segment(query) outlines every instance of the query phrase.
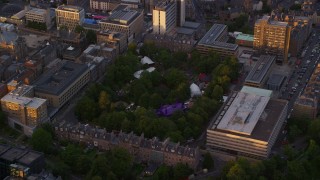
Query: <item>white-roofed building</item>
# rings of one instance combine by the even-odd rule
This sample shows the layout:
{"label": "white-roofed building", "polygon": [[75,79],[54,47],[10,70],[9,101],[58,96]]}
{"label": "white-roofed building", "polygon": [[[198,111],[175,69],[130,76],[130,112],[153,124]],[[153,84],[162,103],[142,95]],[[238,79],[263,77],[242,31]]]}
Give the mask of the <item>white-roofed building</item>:
{"label": "white-roofed building", "polygon": [[251,86],[242,90],[248,92],[235,92],[231,94],[218,113],[218,116],[212,120],[207,130],[207,147],[219,151],[227,152],[235,155],[252,157],[262,159],[266,158],[271,154],[271,149],[275,142],[280,131],[282,125],[287,116],[288,101],[284,100],[270,99],[270,93],[262,92],[253,89],[251,93]]}

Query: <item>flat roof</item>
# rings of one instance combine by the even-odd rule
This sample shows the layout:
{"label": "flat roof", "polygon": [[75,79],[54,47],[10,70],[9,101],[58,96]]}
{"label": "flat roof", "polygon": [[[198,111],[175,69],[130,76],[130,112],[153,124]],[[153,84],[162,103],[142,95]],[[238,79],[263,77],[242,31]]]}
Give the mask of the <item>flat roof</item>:
{"label": "flat roof", "polygon": [[260,96],[270,97],[272,96],[272,92],[273,91],[269,90],[258,88],[247,86],[243,86],[243,87],[240,92],[248,93],[253,94]]}
{"label": "flat roof", "polygon": [[191,35],[195,33],[195,30],[193,29],[181,27],[179,28],[177,28],[177,32],[178,34]]}
{"label": "flat roof", "polygon": [[219,129],[247,135],[251,135],[252,132],[260,117],[264,111],[265,108],[271,97],[259,96],[252,94],[242,92],[238,92],[232,103],[228,108],[217,127]]}
{"label": "flat roof", "polygon": [[32,14],[43,15],[47,13],[47,10],[38,8],[31,8],[30,10],[26,12],[26,16],[28,14]]}
{"label": "flat roof", "polygon": [[185,22],[182,26],[182,27],[195,29],[199,28],[201,24],[196,22],[189,21],[185,21]]}
{"label": "flat roof", "polygon": [[275,60],[275,56],[263,55],[261,55],[259,59],[248,75],[245,80],[245,82],[257,83],[261,83],[263,79],[264,79],[267,74],[267,73]]}
{"label": "flat roof", "polygon": [[110,16],[100,21],[100,23],[107,22],[115,22],[121,24],[127,24],[127,25],[131,23],[135,18],[141,14],[141,13],[136,10],[134,10],[130,9],[128,5],[118,5],[117,8],[112,11]]}
{"label": "flat roof", "polygon": [[56,9],[61,10],[72,12],[79,12],[83,10],[83,8],[78,6],[67,5],[64,5],[60,6]]}
{"label": "flat roof", "polygon": [[[217,128],[216,123],[219,123],[219,118],[213,120],[213,126],[208,127],[212,130],[232,135],[259,140],[268,142],[275,127],[285,107],[286,109],[288,102],[289,101],[284,100],[274,99],[270,99],[267,104],[263,110],[263,112],[260,117],[257,117],[258,119],[251,133],[252,134],[248,134],[240,133],[235,131],[231,131]],[[228,104],[229,100],[232,104],[233,99],[229,97],[228,101],[224,107],[224,108],[228,108]]]}
{"label": "flat roof", "polygon": [[54,95],[58,95],[61,93],[68,87],[80,76],[89,69],[86,64],[80,64],[65,60],[61,60],[63,61],[59,62],[53,66],[46,73],[42,74],[40,78],[34,83],[36,92],[45,93]]}
{"label": "flat roof", "polygon": [[29,151],[18,160],[19,163],[24,163],[22,164],[28,165],[35,161],[36,160],[44,154],[32,151]]}
{"label": "flat roof", "polygon": [[236,38],[237,40],[252,41],[253,43],[254,37],[255,36],[248,34],[239,34]]}
{"label": "flat roof", "polygon": [[221,42],[217,41],[218,38],[225,29],[227,29],[227,26],[223,24],[214,24],[210,29],[199,42],[198,45],[201,45],[211,47],[219,48],[224,49],[235,50],[239,47],[238,46],[237,44],[233,44],[224,42]]}
{"label": "flat roof", "polygon": [[3,159],[7,160],[8,161],[13,161],[19,159],[25,154],[26,154],[26,151],[18,148],[12,148],[8,150],[2,154],[1,155],[0,157]]}
{"label": "flat roof", "polygon": [[275,85],[280,86],[283,81],[285,78],[285,76],[280,74],[272,74],[269,78],[268,82],[266,83],[269,85]]}

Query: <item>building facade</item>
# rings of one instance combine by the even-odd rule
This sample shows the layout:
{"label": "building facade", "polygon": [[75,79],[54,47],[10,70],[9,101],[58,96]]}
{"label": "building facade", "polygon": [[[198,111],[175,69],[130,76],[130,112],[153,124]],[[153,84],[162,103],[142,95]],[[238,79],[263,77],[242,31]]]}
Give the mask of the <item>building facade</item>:
{"label": "building facade", "polygon": [[50,29],[52,26],[53,25],[51,16],[50,15],[50,9],[46,9],[32,8],[28,10],[25,15],[27,24],[29,22],[36,22],[41,23],[46,25],[47,29]]}
{"label": "building facade", "polygon": [[32,86],[23,85],[12,91],[1,99],[1,105],[2,111],[8,115],[8,124],[12,127],[21,131],[28,136],[32,135],[34,128],[39,124],[43,122],[47,121],[47,100],[39,98],[33,97],[34,92]]}
{"label": "building facade", "polygon": [[119,5],[116,9],[112,11],[110,16],[107,18],[100,21],[99,24],[101,30],[104,31],[111,30],[109,31],[119,32],[124,34],[127,36],[128,42],[132,42],[135,39],[141,36],[143,29],[143,12],[136,10],[130,9],[129,5]]}
{"label": "building facade", "polygon": [[55,124],[55,132],[58,138],[69,140],[74,142],[78,142],[96,147],[101,150],[108,150],[112,149],[116,147],[121,147],[125,149],[139,162],[153,162],[161,164],[172,165],[177,165],[175,164],[180,163],[189,164],[187,165],[195,170],[199,162],[200,156],[199,149],[182,146],[178,143],[171,142],[167,139],[163,141],[161,141],[157,138],[150,139],[144,138],[144,135],[138,136],[132,133],[127,134],[122,132],[106,132],[106,130],[93,127],[86,125],[81,124],[75,125],[68,124],[64,122],[60,124]]}
{"label": "building facade", "polygon": [[198,43],[196,47],[196,48],[199,52],[203,54],[207,54],[210,52],[214,52],[219,53],[220,56],[225,57],[231,56],[236,57],[238,56],[238,45],[229,43],[227,43],[228,37],[228,35],[227,26],[222,24],[214,24],[210,29]]}
{"label": "building facade", "polygon": [[[11,174],[11,170],[15,167],[24,167],[22,173],[20,170],[19,174],[24,175],[30,174],[39,173],[44,169],[45,165],[45,161],[44,154],[40,152],[33,151],[10,146],[8,145],[0,144],[0,179],[4,179]],[[15,168],[16,171],[19,168]]]}
{"label": "building facade", "polygon": [[254,41],[253,46],[256,51],[265,53],[278,56],[277,57],[277,63],[281,63],[285,62],[285,64],[288,60],[289,47],[290,43],[290,38],[291,28],[288,24],[287,22],[284,22],[273,20],[269,17],[271,16],[263,16],[263,18],[256,21],[254,28]]}
{"label": "building facade", "polygon": [[[153,10],[153,33],[158,34],[165,34],[169,32],[175,27],[176,27],[177,21],[177,5],[176,1],[165,1],[158,3]],[[180,3],[180,7],[182,5],[181,1]],[[181,21],[180,19],[179,23]]]}
{"label": "building facade", "polygon": [[84,9],[80,7],[77,6],[63,5],[56,8],[56,23],[58,31],[61,28],[66,28],[71,31],[74,30],[77,25],[82,25],[83,21],[84,23],[85,14]]}
{"label": "building facade", "polygon": [[51,66],[35,83],[35,96],[38,97],[43,98],[48,100],[48,105],[58,109],[71,99],[72,97],[90,81],[90,75],[88,67],[84,64],[80,64],[69,61],[64,60],[62,61],[57,61],[57,63]]}

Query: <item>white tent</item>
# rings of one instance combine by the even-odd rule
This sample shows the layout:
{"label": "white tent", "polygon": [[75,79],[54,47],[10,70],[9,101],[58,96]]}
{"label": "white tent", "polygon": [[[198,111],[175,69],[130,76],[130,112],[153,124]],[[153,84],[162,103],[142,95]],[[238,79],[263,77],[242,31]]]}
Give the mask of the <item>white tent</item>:
{"label": "white tent", "polygon": [[138,79],[140,79],[141,75],[144,70],[138,70],[140,71],[136,71],[134,74],[134,77]]}
{"label": "white tent", "polygon": [[142,65],[146,64],[151,65],[155,63],[149,58],[150,57],[144,56],[141,60],[141,64],[144,64]]}
{"label": "white tent", "polygon": [[197,87],[197,85],[193,83],[190,85],[191,97],[197,96],[201,96],[202,94],[201,95],[201,91],[199,87],[198,85]]}
{"label": "white tent", "polygon": [[156,69],[154,67],[150,67],[147,69],[145,70],[148,71],[150,73],[154,71]]}

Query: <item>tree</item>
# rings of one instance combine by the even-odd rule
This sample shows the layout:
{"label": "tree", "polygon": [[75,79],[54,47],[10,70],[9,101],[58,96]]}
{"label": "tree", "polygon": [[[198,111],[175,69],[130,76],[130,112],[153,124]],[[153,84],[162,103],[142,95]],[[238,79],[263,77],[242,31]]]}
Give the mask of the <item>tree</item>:
{"label": "tree", "polygon": [[76,105],[75,109],[75,113],[76,115],[79,119],[80,120],[92,121],[94,118],[98,117],[99,113],[99,105],[98,107],[94,99],[90,98],[86,96],[84,96],[84,97],[80,99]]}
{"label": "tree", "polygon": [[227,179],[234,180],[242,180],[247,179],[246,176],[247,175],[245,171],[241,166],[239,163],[235,163],[235,165],[231,167],[229,171],[226,176],[227,176]]}
{"label": "tree", "polygon": [[288,138],[290,142],[293,142],[295,138],[296,138],[302,134],[302,132],[298,127],[297,125],[293,125],[289,127],[289,131]]}
{"label": "tree", "polygon": [[296,11],[297,10],[301,10],[301,4],[292,4],[294,5],[290,6],[290,10]]}
{"label": "tree", "polygon": [[175,88],[180,84],[186,82],[187,79],[184,73],[181,71],[177,69],[173,68],[169,69],[167,73],[166,73],[164,77],[165,77],[166,83],[170,88]]}
{"label": "tree", "polygon": [[35,150],[47,153],[51,151],[50,150],[52,143],[52,138],[51,134],[42,128],[39,128],[34,131],[30,140],[30,143]]}
{"label": "tree", "polygon": [[89,44],[95,44],[97,41],[97,36],[95,31],[89,29],[86,33],[86,38]]}
{"label": "tree", "polygon": [[110,106],[110,102],[109,97],[106,91],[102,91],[100,92],[99,101],[99,107],[101,110],[105,110]]}
{"label": "tree", "polygon": [[312,121],[311,122],[308,129],[308,136],[313,139],[317,141],[318,142],[320,142],[320,119],[316,119]]}
{"label": "tree", "polygon": [[193,170],[188,167],[188,165],[180,163],[179,163],[174,167],[173,171],[173,175],[174,179],[180,180],[178,179],[184,179],[186,178],[193,173]]}
{"label": "tree", "polygon": [[153,179],[158,180],[167,180],[172,179],[172,177],[173,173],[171,168],[165,165],[161,165],[154,174],[153,177]]}
{"label": "tree", "polygon": [[77,25],[74,30],[76,33],[81,33],[85,31],[85,30],[81,25]]}
{"label": "tree", "polygon": [[204,168],[211,169],[214,167],[214,162],[210,153],[206,153],[204,156],[203,165]]}
{"label": "tree", "polygon": [[217,85],[216,85],[213,90],[211,97],[213,98],[219,102],[221,102],[223,99],[223,88],[221,86]]}
{"label": "tree", "polygon": [[137,48],[137,44],[135,43],[129,43],[128,48],[128,52],[132,53],[133,54],[137,54],[136,50]]}

